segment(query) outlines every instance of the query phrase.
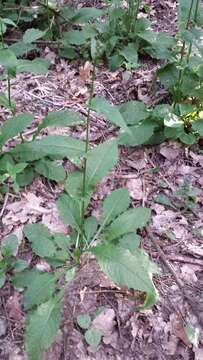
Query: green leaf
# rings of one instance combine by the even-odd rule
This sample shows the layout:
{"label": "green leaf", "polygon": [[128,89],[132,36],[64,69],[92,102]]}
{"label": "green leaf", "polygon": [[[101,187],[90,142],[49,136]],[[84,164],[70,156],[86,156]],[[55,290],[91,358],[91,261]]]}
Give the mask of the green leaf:
{"label": "green leaf", "polygon": [[23,114],[14,116],[14,117],[8,119],[3,125],[0,129],[0,146],[4,145],[6,142],[8,140],[16,136],[21,132],[22,132],[24,128],[25,128],[31,124],[33,118],[32,114],[26,113]]}
{"label": "green leaf", "polygon": [[85,333],[85,339],[88,344],[94,349],[96,349],[100,343],[101,341],[101,332],[99,330],[92,327],[93,328],[88,329]]}
{"label": "green leaf", "polygon": [[119,111],[118,107],[115,106],[109,103],[105,98],[96,96],[96,97],[93,98],[91,102],[91,106],[92,110],[93,110],[100,113],[109,121],[115,125],[128,132],[129,132],[129,130],[120,112]]}
{"label": "green leaf", "polygon": [[129,44],[119,51],[119,54],[123,56],[125,58],[126,62],[132,64],[134,69],[135,68],[138,67],[138,56],[137,49],[135,45],[136,44],[130,43]]}
{"label": "green leaf", "polygon": [[75,125],[83,124],[85,120],[81,115],[73,111],[61,110],[62,111],[50,112],[48,114],[44,119],[42,123],[42,124],[39,125],[38,130],[42,130],[41,129],[51,126],[62,127],[76,126]]}
{"label": "green leaf", "polygon": [[136,146],[145,144],[151,138],[154,133],[154,132],[157,127],[157,122],[153,121],[146,120],[139,125],[130,127],[131,133],[120,133],[118,139],[119,144],[121,145],[132,146]]}
{"label": "green leaf", "polygon": [[182,142],[187,145],[192,145],[196,143],[197,141],[197,139],[195,135],[191,133],[182,133],[179,138],[181,141]]}
{"label": "green leaf", "polygon": [[57,234],[54,234],[54,240],[58,247],[63,250],[67,252],[68,250],[69,245],[70,247],[70,242],[71,240],[69,236],[59,233],[55,233]]}
{"label": "green leaf", "polygon": [[0,106],[4,106],[6,108],[12,110],[10,111],[15,111],[16,107],[16,105],[14,101],[11,101],[11,105],[8,98],[2,91],[0,94]]}
{"label": "green leaf", "polygon": [[157,71],[157,75],[161,82],[161,84],[170,89],[177,84],[179,75],[179,71],[175,65],[170,63],[161,68]]}
{"label": "green leaf", "polygon": [[96,7],[82,7],[81,9],[77,10],[74,14],[71,19],[71,22],[82,24],[83,23],[87,23],[90,19],[95,18],[97,18],[103,15],[104,14],[104,10],[95,8]]}
{"label": "green leaf", "polygon": [[32,249],[35,253],[36,255],[44,257],[50,257],[54,255],[56,251],[56,248],[51,235],[48,229],[45,225],[39,224],[26,224],[24,228],[24,233],[26,237],[31,243]]}
{"label": "green leaf", "polygon": [[62,165],[61,165],[49,160],[42,159],[42,160],[37,161],[35,164],[35,168],[36,172],[42,175],[50,180],[55,180],[53,181],[59,182],[64,181],[66,177],[66,173]]}
{"label": "green leaf", "polygon": [[29,143],[24,143],[16,146],[12,153],[17,156],[18,159],[22,159],[24,161],[31,161],[40,159],[47,156],[55,156],[61,158],[67,158],[71,160],[72,158],[79,157],[83,155],[85,151],[85,144],[79,140],[66,136],[55,135],[51,135],[43,138],[39,140],[35,140]]}
{"label": "green leaf", "polygon": [[192,344],[196,347],[198,347],[198,343],[199,343],[198,339],[199,335],[199,330],[198,328],[191,325],[192,324],[187,323],[184,327],[185,332],[188,338],[191,343]]}
{"label": "green leaf", "polygon": [[27,30],[26,31],[23,36],[23,42],[27,44],[34,42],[39,39],[43,37],[46,33],[46,31],[42,31],[38,29],[32,28],[31,28]]}
{"label": "green leaf", "polygon": [[41,273],[41,272],[35,269],[29,270],[26,269],[25,271],[15,274],[12,279],[12,284],[17,288],[21,288],[28,287]]}
{"label": "green leaf", "polygon": [[86,158],[87,158],[86,179],[87,179],[86,184],[86,188],[94,186],[104,177],[109,173],[116,164],[118,160],[118,149],[117,145],[116,140],[109,140],[105,142],[104,142],[88,152]]}
{"label": "green leaf", "polygon": [[150,261],[148,257],[144,252],[139,249],[134,250],[133,255],[129,250],[110,244],[104,244],[102,245],[98,245],[95,247],[91,248],[91,252],[95,255],[101,268],[107,276],[109,276],[114,282],[120,286],[126,286],[133,289],[146,292],[149,296],[153,297],[155,303],[157,297],[156,291],[152,281],[151,276],[153,272],[157,271],[155,264]]}
{"label": "green leaf", "polygon": [[0,65],[1,65],[8,69],[11,68],[16,67],[18,62],[18,61],[15,55],[11,50],[5,49],[0,49]]}
{"label": "green leaf", "polygon": [[50,64],[48,60],[44,59],[35,59],[33,60],[18,60],[17,69],[17,73],[25,72],[29,72],[35,74],[46,74],[48,71],[49,64]]}
{"label": "green leaf", "polygon": [[42,304],[44,302],[48,301],[52,296],[56,289],[56,282],[57,278],[55,274],[51,273],[39,273],[35,278],[28,286],[24,296],[24,305],[26,310],[30,310],[33,306]]}
{"label": "green leaf", "polygon": [[73,30],[75,31],[64,32],[63,35],[63,40],[64,40],[66,44],[79,45],[77,46],[82,45],[86,43],[89,36],[87,36],[86,32],[81,30]]}
{"label": "green leaf", "polygon": [[4,286],[6,279],[6,274],[5,273],[1,271],[0,274],[0,289]]}
{"label": "green leaf", "polygon": [[37,49],[36,45],[32,44],[26,44],[22,41],[19,41],[9,46],[9,50],[10,50],[17,56],[15,57],[20,57],[24,55],[26,55],[30,52]]}
{"label": "green leaf", "polygon": [[1,251],[3,256],[6,257],[10,257],[16,254],[17,250],[18,250],[18,246],[19,244],[17,236],[13,234],[10,235],[1,240]]}
{"label": "green leaf", "polygon": [[122,236],[122,235],[136,231],[138,228],[142,228],[146,225],[150,218],[150,209],[142,207],[137,207],[139,208],[130,209],[125,212],[115,219],[111,225],[105,230],[105,238],[109,241],[111,241]]}
{"label": "green leaf", "polygon": [[196,120],[192,122],[192,129],[196,132],[202,137],[203,137],[203,121],[201,118],[200,120]]}
{"label": "green leaf", "polygon": [[22,186],[26,186],[32,183],[34,179],[35,176],[35,172],[34,172],[32,167],[28,166],[27,166],[24,171],[19,174],[17,174],[16,179],[17,184],[21,187]]}
{"label": "green leaf", "polygon": [[80,327],[80,328],[84,329],[88,329],[91,323],[91,318],[88,314],[84,314],[82,315],[78,315],[77,318],[77,322]]}
{"label": "green leaf", "polygon": [[137,101],[130,101],[120,105],[119,108],[121,114],[125,121],[128,125],[135,125],[139,124],[139,122],[144,120],[148,118],[150,114],[150,113],[146,108],[145,104],[143,102]]}
{"label": "green leaf", "polygon": [[80,203],[76,200],[67,195],[64,194],[60,196],[57,202],[57,207],[59,211],[60,216],[65,225],[69,225],[76,229],[80,232],[80,211]]}
{"label": "green leaf", "polygon": [[41,360],[41,357],[44,351],[48,349],[54,340],[57,334],[59,328],[60,322],[60,311],[61,305],[57,298],[54,298],[41,305],[34,311],[29,316],[26,328],[26,349],[28,354],[29,360]]}
{"label": "green leaf", "polygon": [[119,246],[123,248],[128,250],[133,253],[136,249],[138,249],[140,244],[141,238],[139,235],[132,233],[133,234],[128,234],[119,239]]}
{"label": "green leaf", "polygon": [[160,194],[156,196],[154,200],[156,201],[154,202],[167,206],[172,206],[171,200],[165,195]]}
{"label": "green leaf", "polygon": [[95,217],[92,216],[85,219],[84,227],[86,239],[88,243],[90,243],[97,230],[98,225],[97,221]]}
{"label": "green leaf", "polygon": [[119,188],[121,189],[114,190],[111,194],[106,197],[103,203],[102,212],[101,226],[106,226],[110,223],[119,215],[122,213],[129,207],[130,203],[130,198],[128,190],[123,188]]}

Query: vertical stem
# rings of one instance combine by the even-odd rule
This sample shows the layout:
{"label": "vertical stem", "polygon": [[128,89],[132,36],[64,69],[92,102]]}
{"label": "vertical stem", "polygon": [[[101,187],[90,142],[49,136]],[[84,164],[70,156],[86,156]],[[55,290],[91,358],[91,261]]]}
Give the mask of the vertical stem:
{"label": "vertical stem", "polygon": [[[195,0],[191,0],[190,8],[189,11],[185,26],[186,31],[188,29],[189,29],[191,19],[192,11],[195,1]],[[179,64],[181,67],[184,57],[184,55],[186,46],[186,42],[184,40],[182,45],[181,52],[181,56]],[[178,88],[179,88],[182,82],[183,72],[183,70],[181,69],[179,70],[178,83]],[[189,62],[189,58],[191,51],[192,47],[190,45],[189,50],[187,57],[187,62]],[[177,101],[175,101],[173,105],[173,107],[175,107],[177,103]],[[197,0],[198,1],[200,0]]]}
{"label": "vertical stem", "polygon": [[200,0],[196,0],[196,4],[194,18],[195,24],[197,21],[198,15],[200,4]]}
{"label": "vertical stem", "polygon": [[11,89],[10,76],[8,72],[7,77],[8,91],[8,96],[9,106],[11,107],[12,106],[11,103]]}
{"label": "vertical stem", "polygon": [[95,64],[94,62],[93,66],[91,83],[89,100],[88,103],[88,109],[86,125],[86,129],[85,148],[85,155],[84,160],[83,175],[82,194],[81,214],[81,234],[80,245],[83,245],[84,230],[85,212],[85,202],[86,188],[87,168],[87,160],[86,156],[89,149],[89,139],[90,125],[90,121],[91,105],[94,92],[95,72]]}

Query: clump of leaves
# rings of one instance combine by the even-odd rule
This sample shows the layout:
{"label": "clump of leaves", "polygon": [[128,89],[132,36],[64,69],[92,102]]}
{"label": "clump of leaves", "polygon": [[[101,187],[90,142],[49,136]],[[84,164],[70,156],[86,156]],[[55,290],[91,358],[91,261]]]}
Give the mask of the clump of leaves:
{"label": "clump of leaves", "polygon": [[[82,156],[85,149],[85,144],[78,140],[62,136],[48,136],[38,139],[37,137],[44,128],[54,126],[70,127],[84,123],[84,118],[75,112],[64,110],[51,112],[42,120],[32,138],[31,141],[27,141],[22,134],[23,130],[31,125],[33,117],[30,113],[26,113],[14,116],[6,120],[0,129],[0,183],[3,191],[5,191],[5,185],[18,193],[19,187],[27,185],[31,183],[35,176],[39,174],[51,180],[58,182],[63,182],[67,176],[62,164],[58,163],[58,159],[62,159],[67,158],[71,160],[76,156]],[[9,140],[11,140],[20,134],[21,143],[8,149],[6,145]]]}

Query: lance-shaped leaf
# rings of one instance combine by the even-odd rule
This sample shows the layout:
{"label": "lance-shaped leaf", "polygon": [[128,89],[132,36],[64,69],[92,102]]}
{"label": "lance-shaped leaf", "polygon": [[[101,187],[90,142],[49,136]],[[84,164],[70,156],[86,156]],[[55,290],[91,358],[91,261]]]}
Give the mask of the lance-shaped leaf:
{"label": "lance-shaped leaf", "polygon": [[60,322],[60,314],[61,304],[57,297],[42,304],[34,311],[29,316],[26,328],[26,348],[29,360],[41,360],[41,357],[44,351],[48,349],[54,340],[57,334],[59,328]]}
{"label": "lance-shaped leaf", "polygon": [[44,118],[42,124],[39,125],[38,129],[39,131],[44,128],[52,126],[61,127],[68,127],[78,125],[84,123],[84,117],[83,117],[79,114],[75,112],[66,110],[60,110],[62,111],[51,112]]}
{"label": "lance-shaped leaf", "polygon": [[46,156],[53,156],[57,158],[67,158],[71,160],[73,158],[79,157],[83,155],[85,151],[85,144],[78,140],[70,137],[57,135],[51,135],[43,138],[39,140],[35,140],[31,142],[18,145],[15,148],[12,152],[15,155],[20,159],[24,161],[31,161],[40,159]]}
{"label": "lance-shaped leaf", "polygon": [[115,125],[119,127],[123,130],[129,132],[129,129],[126,124],[120,112],[119,111],[118,107],[115,106],[109,103],[105,98],[96,96],[96,97],[92,99],[91,104],[91,106],[92,110],[93,110],[100,113],[109,121]]}
{"label": "lance-shaped leaf", "polygon": [[18,73],[25,72],[30,72],[34,74],[46,74],[48,71],[49,64],[50,64],[48,60],[44,59],[35,59],[33,60],[18,60],[17,67],[17,69],[16,69]]}
{"label": "lance-shaped leaf", "polygon": [[86,158],[87,156],[87,162],[86,177],[87,175],[86,188],[93,186],[94,186],[104,177],[109,173],[116,164],[118,160],[118,149],[117,145],[116,140],[109,140],[105,142],[104,142],[88,152]]}
{"label": "lance-shaped leaf", "polygon": [[43,159],[36,162],[35,167],[36,172],[51,180],[58,182],[65,180],[66,176],[66,173],[62,165],[55,163],[55,162]]}
{"label": "lance-shaped leaf", "polygon": [[96,257],[100,266],[106,275],[110,277],[116,284],[137,290],[142,291],[147,293],[147,297],[151,302],[150,304],[151,306],[153,301],[155,303],[157,296],[156,290],[152,281],[151,278],[153,272],[157,272],[157,268],[155,264],[151,262],[146,254],[142,250],[138,249],[134,250],[133,255],[129,250],[110,244],[102,244],[95,247],[91,248],[91,251]]}
{"label": "lance-shaped leaf", "polygon": [[18,61],[15,55],[11,50],[7,49],[1,49],[0,52],[0,65],[1,65],[8,69],[11,68],[16,67],[18,62]]}
{"label": "lance-shaped leaf", "polygon": [[31,43],[43,37],[46,33],[45,31],[42,31],[38,29],[32,28],[31,28],[27,30],[26,31],[23,36],[23,42],[27,44],[27,43]]}
{"label": "lance-shaped leaf", "polygon": [[57,202],[57,207],[59,211],[60,216],[65,225],[69,225],[76,229],[80,232],[80,206],[80,202],[70,197],[69,195],[64,194],[60,196]]}
{"label": "lance-shaped leaf", "polygon": [[33,118],[32,114],[28,113],[23,113],[25,114],[18,115],[11,118],[6,121],[0,129],[0,146],[4,145],[6,141],[16,136],[21,132],[22,132],[24,128],[25,128],[31,124]]}
{"label": "lance-shaped leaf", "polygon": [[130,203],[130,198],[128,190],[124,188],[122,189],[123,188],[115,190],[112,193],[106,197],[103,203],[102,215],[101,226],[106,226],[119,215],[122,213],[129,207]]}
{"label": "lance-shaped leaf", "polygon": [[111,224],[105,231],[105,238],[109,241],[111,241],[120,237],[128,233],[134,232],[135,231],[139,228],[141,228],[145,226],[149,220],[150,218],[150,209],[142,207],[137,207],[139,208],[130,209],[125,212],[115,219]]}
{"label": "lance-shaped leaf", "polygon": [[31,244],[33,250],[36,255],[43,257],[50,257],[54,255],[56,251],[56,248],[51,235],[48,229],[45,225],[39,224],[26,224],[24,228],[24,234]]}

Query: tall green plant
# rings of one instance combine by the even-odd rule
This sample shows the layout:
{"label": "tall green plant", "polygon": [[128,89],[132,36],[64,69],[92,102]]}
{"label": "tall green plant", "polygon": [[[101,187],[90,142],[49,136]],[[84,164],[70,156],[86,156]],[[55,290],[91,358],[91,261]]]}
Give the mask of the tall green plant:
{"label": "tall green plant", "polygon": [[[93,62],[93,66],[88,113],[86,121],[86,134],[84,143],[70,137],[50,136],[19,144],[10,154],[20,161],[37,161],[37,169],[43,168],[43,157],[68,158],[77,163],[78,169],[69,174],[65,182],[65,191],[58,199],[57,204],[60,215],[65,224],[69,226],[70,232],[69,236],[58,233],[52,235],[46,226],[39,224],[27,224],[24,229],[25,238],[29,241],[32,250],[37,256],[45,259],[51,267],[52,271],[43,273],[34,269],[29,269],[28,264],[23,264],[12,280],[16,288],[25,288],[23,304],[25,309],[28,313],[26,324],[26,348],[29,360],[40,360],[43,352],[49,348],[57,333],[60,323],[60,313],[63,291],[58,292],[61,278],[69,279],[74,276],[74,270],[80,261],[81,255],[88,252],[95,256],[102,270],[116,283],[120,286],[127,286],[145,293],[144,307],[152,306],[157,298],[157,292],[152,281],[152,274],[157,271],[156,267],[149,259],[146,253],[140,249],[140,237],[136,232],[147,224],[150,218],[150,210],[144,207],[130,208],[130,197],[126,188],[120,188],[107,195],[101,205],[101,216],[99,220],[89,214],[88,206],[98,183],[113,169],[118,160],[118,147],[116,139],[110,139],[92,148],[89,143],[90,119],[92,109],[95,104],[94,94],[95,66],[97,59],[97,45],[93,37],[91,44],[91,51]],[[56,125],[57,121],[63,125],[78,123],[76,115],[72,114],[68,119],[62,112],[57,118],[50,113],[38,127],[38,132],[46,126]],[[103,100],[102,107],[109,121],[126,129],[126,124],[116,109]],[[17,251],[16,236],[8,239],[8,247]],[[2,276],[2,285],[6,277],[7,265],[4,265]],[[21,127],[14,130],[12,134],[21,131]],[[10,137],[6,134],[3,142]]]}

